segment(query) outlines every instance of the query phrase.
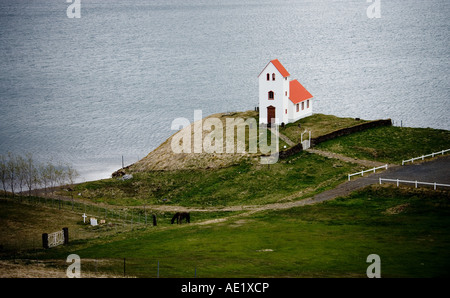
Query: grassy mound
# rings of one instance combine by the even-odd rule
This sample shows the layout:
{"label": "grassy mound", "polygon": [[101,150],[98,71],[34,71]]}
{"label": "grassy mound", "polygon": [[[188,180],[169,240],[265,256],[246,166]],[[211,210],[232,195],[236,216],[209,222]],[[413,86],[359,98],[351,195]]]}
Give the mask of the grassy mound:
{"label": "grassy mound", "polygon": [[199,169],[168,171],[151,171],[143,173],[135,173],[132,179],[124,180],[110,179],[84,183],[77,186],[76,191],[81,193],[83,197],[93,201],[114,205],[133,205],[138,206],[148,204],[173,205],[205,207],[235,206],[253,204],[266,204],[284,201],[288,197],[292,199],[298,199],[333,187],[346,179],[348,173],[356,170],[359,166],[305,152],[298,155],[269,166],[256,163],[244,162],[224,168],[212,169]]}

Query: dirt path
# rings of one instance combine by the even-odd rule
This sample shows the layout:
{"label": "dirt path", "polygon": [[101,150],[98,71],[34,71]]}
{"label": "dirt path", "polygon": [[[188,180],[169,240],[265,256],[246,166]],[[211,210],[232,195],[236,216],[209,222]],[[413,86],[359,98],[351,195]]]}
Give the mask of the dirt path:
{"label": "dirt path", "polygon": [[[401,166],[397,165],[389,165],[387,170],[381,170],[376,173],[366,174],[362,177],[358,176],[349,181],[344,182],[333,189],[328,190],[306,199],[294,201],[293,200],[305,194],[305,190],[294,193],[281,200],[282,202],[263,205],[246,205],[222,207],[211,207],[207,208],[160,205],[148,205],[147,208],[165,212],[209,212],[232,211],[245,211],[233,216],[194,223],[200,225],[223,222],[227,220],[239,217],[244,217],[260,211],[269,210],[278,210],[314,204],[348,195],[357,190],[378,182],[380,177],[384,178],[426,182],[433,182],[446,184],[450,184],[450,154],[419,163]],[[360,164],[369,168],[380,166],[385,164],[379,162],[360,160],[333,153],[328,152],[315,149],[308,149],[309,152],[354,163]]]}
{"label": "dirt path", "polygon": [[202,211],[230,211],[249,210],[246,212],[227,217],[195,223],[195,225],[205,225],[225,222],[228,220],[245,217],[260,211],[269,210],[278,210],[315,204],[340,197],[348,195],[355,191],[370,185],[378,183],[380,177],[383,178],[428,182],[434,182],[446,184],[450,184],[450,156],[443,157],[419,164],[413,164],[406,166],[392,166],[386,170],[378,173],[373,173],[363,177],[358,177],[353,180],[344,182],[333,189],[325,191],[310,198],[293,202],[269,204],[260,206],[236,206],[219,209],[203,209]]}
{"label": "dirt path", "polygon": [[272,128],[270,128],[270,131],[273,133],[278,136],[278,138],[282,139],[285,143],[292,147],[293,146],[297,145],[296,144],[288,138],[288,137]]}
{"label": "dirt path", "polygon": [[359,164],[370,168],[375,167],[377,167],[385,165],[387,163],[383,163],[374,161],[357,159],[342,155],[341,154],[324,151],[318,149],[314,149],[310,148],[305,151],[323,156],[331,158],[339,159],[344,161],[347,162]]}
{"label": "dirt path", "polygon": [[[277,210],[314,204],[333,199],[339,197],[348,195],[352,192],[370,185],[378,183],[380,177],[383,178],[409,180],[416,180],[424,182],[434,182],[446,184],[450,184],[450,155],[418,164],[413,164],[402,166],[391,166],[386,170],[379,172],[366,175],[362,177],[357,177],[349,181],[344,182],[333,189],[325,191],[307,199],[297,201],[282,203],[276,203],[263,205],[234,206],[219,208],[190,208],[175,206],[151,206],[152,209],[170,212],[181,211],[193,212],[194,211],[204,212],[225,211],[249,211],[232,217],[246,215],[265,210]],[[224,221],[224,219],[216,219],[209,221],[202,222],[204,224]]]}

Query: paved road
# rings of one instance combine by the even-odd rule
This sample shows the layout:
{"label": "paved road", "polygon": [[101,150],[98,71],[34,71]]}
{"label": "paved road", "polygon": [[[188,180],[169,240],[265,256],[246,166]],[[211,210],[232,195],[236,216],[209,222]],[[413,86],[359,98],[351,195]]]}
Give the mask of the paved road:
{"label": "paved road", "polygon": [[409,163],[407,165],[395,167],[392,171],[387,171],[381,175],[382,178],[412,180],[413,181],[415,180],[425,182],[433,182],[446,184],[450,184],[450,154],[430,161],[428,162],[424,162],[419,164]]}
{"label": "paved road", "polygon": [[313,197],[310,201],[310,203],[315,203],[324,201],[347,195],[356,190],[360,189],[369,185],[379,183],[379,178],[407,180],[412,181],[428,182],[433,183],[433,182],[445,184],[450,184],[450,155],[430,161],[417,164],[410,164],[402,166],[393,166],[382,172],[371,174],[364,177],[355,178],[352,180],[339,185],[334,189],[328,190]]}

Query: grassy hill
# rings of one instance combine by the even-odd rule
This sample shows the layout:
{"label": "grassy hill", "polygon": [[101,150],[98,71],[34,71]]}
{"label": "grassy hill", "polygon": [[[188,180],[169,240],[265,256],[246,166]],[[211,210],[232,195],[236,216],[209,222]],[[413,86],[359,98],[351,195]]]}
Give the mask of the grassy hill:
{"label": "grassy hill", "polygon": [[[249,141],[253,140],[249,134],[249,129],[245,122],[238,122],[234,136],[234,144],[237,143],[238,128],[245,127],[245,147],[247,152],[243,154],[213,153],[193,153],[189,154],[183,153],[175,154],[170,146],[175,137],[189,130],[193,140],[194,137],[194,123],[177,132],[169,138],[144,158],[132,165],[126,170],[129,172],[141,172],[167,170],[222,168],[245,161],[258,162],[260,153],[248,153],[249,149]],[[295,122],[279,128],[279,131],[290,139],[294,143],[300,143],[300,134],[306,130],[312,131],[312,138],[326,134],[335,130],[348,127],[365,122],[367,120],[356,120],[353,118],[341,118],[331,115],[315,114],[311,116],[301,119]],[[254,111],[241,112],[214,114],[202,119],[201,125],[204,126],[207,121],[215,117],[220,120],[224,129],[222,135],[217,135],[216,141],[222,142],[223,151],[226,152],[226,123],[227,119],[254,119],[258,124],[258,113]],[[202,142],[205,142],[206,137],[213,131],[209,128],[203,130]],[[291,146],[280,139],[279,149],[282,150]],[[194,145],[192,141],[190,149],[194,152]],[[272,134],[268,131],[268,140]]]}
{"label": "grassy hill", "polygon": [[[249,139],[248,128],[243,121],[236,126],[235,141],[237,137],[237,129],[244,126],[246,133],[246,146],[247,152],[242,154],[212,153],[200,152],[202,153],[195,153],[194,140],[189,147],[191,153],[174,153],[171,146],[174,138],[186,132],[193,140],[195,130],[194,125],[206,126],[206,122],[213,118],[219,119],[223,128],[223,135],[217,134],[215,141],[222,142],[222,147],[225,153],[226,147],[225,137],[226,127],[226,119],[231,118],[236,119],[240,118],[244,120],[251,118],[256,120],[258,115],[256,111],[248,111],[244,112],[228,113],[214,114],[202,119],[200,123],[192,123],[188,126],[177,132],[169,138],[144,158],[132,165],[126,170],[129,172],[140,172],[168,170],[180,170],[205,168],[220,168],[229,166],[243,161],[255,159],[259,154],[248,153],[248,143]],[[215,127],[206,127],[203,131],[201,140],[203,145],[207,136],[215,130]]]}
{"label": "grassy hill", "polygon": [[114,205],[129,205],[140,206],[144,204],[192,206],[201,207],[215,207],[236,206],[254,204],[265,204],[297,199],[333,187],[346,179],[348,173],[359,169],[359,165],[347,163],[308,153],[303,152],[298,155],[269,166],[257,163],[243,162],[232,166],[215,169],[199,169],[168,171],[152,171],[140,173],[134,173],[133,179],[125,180],[110,179],[84,183],[76,187],[76,191],[82,194],[82,197],[98,203],[102,203]]}
{"label": "grassy hill", "polygon": [[[123,258],[127,259],[127,275],[141,277],[155,277],[156,265],[159,260],[161,277],[193,277],[194,272],[201,277],[365,277],[367,265],[366,257],[374,252],[381,257],[383,277],[423,277],[448,276],[450,237],[448,231],[450,210],[449,191],[372,186],[345,197],[314,205],[277,210],[253,209],[249,207],[296,202],[333,188],[347,180],[347,175],[364,168],[359,164],[304,151],[271,165],[260,164],[258,154],[175,154],[169,149],[172,136],[146,157],[125,170],[133,175],[132,179],[113,178],[83,183],[75,186],[76,200],[88,205],[87,214],[97,210],[97,215],[108,214],[109,225],[93,227],[82,223],[81,215],[87,208],[80,205],[73,210],[69,205],[61,210],[52,205],[24,204],[16,200],[2,199],[0,213],[1,232],[0,245],[14,239],[12,247],[22,247],[31,238],[34,243],[33,250],[16,251],[4,246],[0,254],[4,260],[19,255],[25,258],[47,260],[51,268],[65,268],[64,260],[69,253],[77,253],[84,261],[84,270],[115,276],[123,272]],[[402,159],[446,149],[450,146],[450,133],[442,130],[389,127],[379,127],[321,143],[317,149],[352,157],[400,164]],[[284,127],[280,132],[296,141],[305,128],[313,130],[313,137],[366,121],[316,114]],[[42,232],[50,232],[68,225],[73,237],[70,245],[49,250],[35,249]],[[192,222],[188,225],[170,225],[173,212],[184,209],[190,210]],[[254,111],[242,113],[212,115],[225,121],[226,117],[258,117]],[[143,213],[157,215],[158,227],[142,224]],[[55,195],[63,198],[67,194],[62,190]],[[136,225],[136,216],[142,220]]]}
{"label": "grassy hill", "polygon": [[[304,152],[269,166],[260,164],[258,154],[223,154],[207,153],[177,154],[172,152],[170,145],[173,136],[146,157],[125,170],[134,175],[132,180],[108,179],[84,183],[77,186],[76,190],[83,198],[94,202],[120,206],[165,205],[171,205],[203,207],[221,207],[254,204],[267,204],[283,201],[300,199],[333,187],[346,180],[347,174],[359,171],[365,167],[359,165]],[[450,147],[450,131],[414,128],[404,128],[387,126],[366,130],[319,144],[318,149],[337,153],[356,158],[400,164],[402,159],[437,151]],[[299,139],[299,134],[306,129],[312,130],[315,137],[343,128],[355,125],[367,121],[348,118],[341,118],[330,115],[315,114],[279,129],[281,133],[293,140]],[[226,114],[217,114],[206,118],[217,117],[223,121],[230,117],[239,117],[245,119],[249,117],[257,118],[257,112],[249,111],[244,113]]]}
{"label": "grassy hill", "polygon": [[[84,198],[98,203],[140,206],[144,204],[154,204],[205,207],[235,206],[250,204],[266,204],[286,200],[294,200],[333,187],[344,180],[348,172],[359,170],[360,166],[304,152],[292,158],[280,161],[270,166],[260,164],[260,153],[230,154],[226,153],[174,153],[171,146],[172,138],[184,131],[179,131],[172,136],[141,160],[127,168],[125,172],[133,174],[133,179],[127,180],[109,179],[84,183],[76,187],[76,191]],[[315,136],[327,133],[335,129],[351,126],[362,121],[349,118],[340,118],[330,115],[316,114],[280,129],[280,132],[295,140],[299,127],[313,129]],[[253,119],[257,120],[258,116],[257,111],[242,112],[212,115],[203,119],[202,123],[212,118],[218,118],[226,128],[226,120],[230,118]],[[248,152],[249,141],[248,126],[246,126],[246,148]],[[194,131],[193,123],[188,128],[193,137]],[[206,130],[203,134],[203,142],[210,131]],[[280,148],[290,146],[280,141]],[[218,138],[226,148],[225,140]],[[270,188],[265,186],[271,184]]]}

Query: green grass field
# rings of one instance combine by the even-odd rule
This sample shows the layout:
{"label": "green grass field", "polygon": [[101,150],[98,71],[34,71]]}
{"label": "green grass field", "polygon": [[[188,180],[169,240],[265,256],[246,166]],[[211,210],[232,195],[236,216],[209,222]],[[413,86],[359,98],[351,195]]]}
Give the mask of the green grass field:
{"label": "green grass field", "polygon": [[[144,173],[135,173],[133,179],[123,181],[115,179],[110,179],[84,183],[77,186],[75,191],[82,194],[83,198],[112,205],[130,205],[141,206],[145,204],[163,204],[187,206],[210,207],[231,206],[253,204],[265,204],[277,202],[296,193],[301,192],[297,197],[304,197],[333,187],[347,178],[347,174],[357,169],[357,165],[308,153],[303,152],[293,157],[269,166],[256,163],[243,163],[224,168],[216,169],[183,170],[173,171],[156,171]],[[267,187],[270,183],[271,187]]]}
{"label": "green grass field", "polygon": [[429,154],[450,148],[450,131],[425,128],[412,128],[402,127],[386,126],[377,128],[370,129],[318,144],[316,148],[342,154],[351,157],[390,163],[399,164],[404,160],[417,157],[425,154]]}
{"label": "green grass field", "polygon": [[102,269],[120,273],[123,269],[123,257],[127,260],[127,274],[140,277],[156,277],[156,262],[160,262],[160,277],[193,277],[195,269],[199,277],[366,277],[366,259],[369,254],[378,254],[381,259],[381,277],[449,277],[448,267],[450,263],[450,237],[448,230],[450,223],[450,212],[449,193],[377,186],[365,189],[349,196],[320,204],[279,211],[266,211],[247,216],[243,215],[221,223],[206,225],[183,225],[161,230],[155,229],[140,230],[118,238],[112,237],[55,249],[47,258],[63,257],[70,253],[77,253],[81,258],[104,260],[109,265]]}
{"label": "green grass field", "polygon": [[[280,132],[285,135],[294,142],[300,142],[301,137],[299,136],[306,130],[311,131],[311,137],[314,138],[324,135],[337,130],[357,125],[368,121],[364,120],[355,120],[355,118],[345,118],[337,117],[332,115],[318,114],[313,114],[313,115],[299,120],[293,123],[287,124],[285,128],[280,128]],[[304,134],[303,137],[305,139],[309,137],[309,134]]]}

